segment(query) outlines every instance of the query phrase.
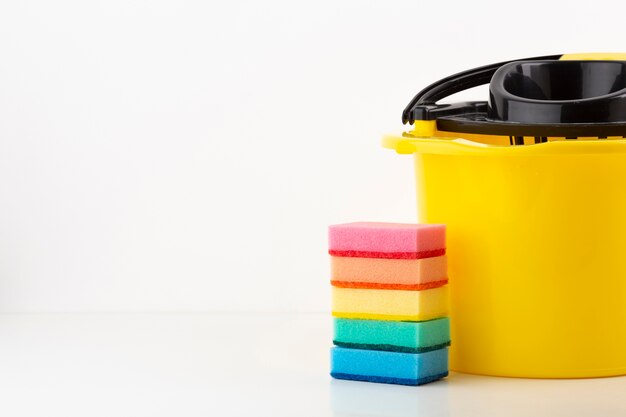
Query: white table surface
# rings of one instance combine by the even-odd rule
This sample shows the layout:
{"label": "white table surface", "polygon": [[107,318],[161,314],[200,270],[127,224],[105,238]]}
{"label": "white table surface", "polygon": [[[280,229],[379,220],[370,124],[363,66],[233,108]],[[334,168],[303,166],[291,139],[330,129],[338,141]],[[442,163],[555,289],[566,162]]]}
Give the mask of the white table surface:
{"label": "white table surface", "polygon": [[331,318],[321,314],[135,314],[8,314],[0,315],[0,415],[5,416],[360,416],[507,416],[605,416],[626,416],[626,377],[578,380],[538,380],[483,377],[452,373],[446,380],[418,387],[411,387],[332,380],[329,376],[328,349],[331,344]]}

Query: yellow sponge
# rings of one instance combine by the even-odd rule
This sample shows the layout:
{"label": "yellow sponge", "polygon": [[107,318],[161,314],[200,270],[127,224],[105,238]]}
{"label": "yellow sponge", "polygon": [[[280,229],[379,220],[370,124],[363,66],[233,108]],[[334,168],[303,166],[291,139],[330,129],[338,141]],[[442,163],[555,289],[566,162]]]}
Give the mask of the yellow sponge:
{"label": "yellow sponge", "polygon": [[340,318],[350,318],[403,321],[421,321],[447,316],[448,294],[447,285],[437,288],[419,291],[390,290],[344,288],[332,287],[332,315]]}

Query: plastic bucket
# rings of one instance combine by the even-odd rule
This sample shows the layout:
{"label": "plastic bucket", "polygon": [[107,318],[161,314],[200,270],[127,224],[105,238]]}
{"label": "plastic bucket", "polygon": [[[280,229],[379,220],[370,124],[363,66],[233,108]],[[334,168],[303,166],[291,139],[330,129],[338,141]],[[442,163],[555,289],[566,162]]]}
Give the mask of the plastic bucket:
{"label": "plastic bucket", "polygon": [[414,155],[419,222],[447,224],[452,344],[450,352],[450,366],[453,371],[500,376],[552,378],[596,377],[626,374],[626,139],[571,140],[561,139],[525,146],[504,146],[510,138],[487,135],[464,135],[438,131],[433,121],[417,122],[413,134],[385,137],[384,145],[401,153]]}

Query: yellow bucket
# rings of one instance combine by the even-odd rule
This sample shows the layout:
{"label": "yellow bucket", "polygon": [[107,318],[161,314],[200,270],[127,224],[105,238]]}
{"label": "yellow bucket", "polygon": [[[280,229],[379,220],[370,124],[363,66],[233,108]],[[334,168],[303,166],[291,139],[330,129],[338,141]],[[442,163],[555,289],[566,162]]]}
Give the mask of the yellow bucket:
{"label": "yellow bucket", "polygon": [[[585,127],[577,137],[553,135],[578,128],[568,123],[535,124],[528,135],[480,134],[456,120],[459,131],[441,130],[452,125],[447,112],[430,120],[415,120],[415,130],[402,135],[385,137],[383,145],[404,154],[414,154],[420,222],[447,224],[452,343],[450,353],[450,368],[455,371],[500,376],[550,378],[596,377],[626,374],[626,139],[626,123],[613,123],[608,131],[600,129],[605,123],[584,121],[577,127]],[[520,124],[500,120],[495,131],[502,132],[508,125],[516,130]],[[624,133],[618,138],[596,132],[618,133],[621,125]],[[483,120],[475,114],[469,120]]]}

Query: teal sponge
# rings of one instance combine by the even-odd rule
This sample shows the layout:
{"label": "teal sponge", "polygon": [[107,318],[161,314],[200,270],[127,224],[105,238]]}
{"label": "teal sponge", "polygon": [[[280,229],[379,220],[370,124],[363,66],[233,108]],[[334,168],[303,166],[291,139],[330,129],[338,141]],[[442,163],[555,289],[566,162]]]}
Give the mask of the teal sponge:
{"label": "teal sponge", "polygon": [[425,352],[439,349],[450,345],[450,320],[446,317],[427,321],[417,322],[405,322],[334,318],[334,344],[341,347],[415,353]]}
{"label": "teal sponge", "polygon": [[331,376],[338,379],[342,379],[408,385],[420,385],[440,379],[448,375],[448,347],[423,353],[406,353],[344,348],[335,347],[331,349]]}

